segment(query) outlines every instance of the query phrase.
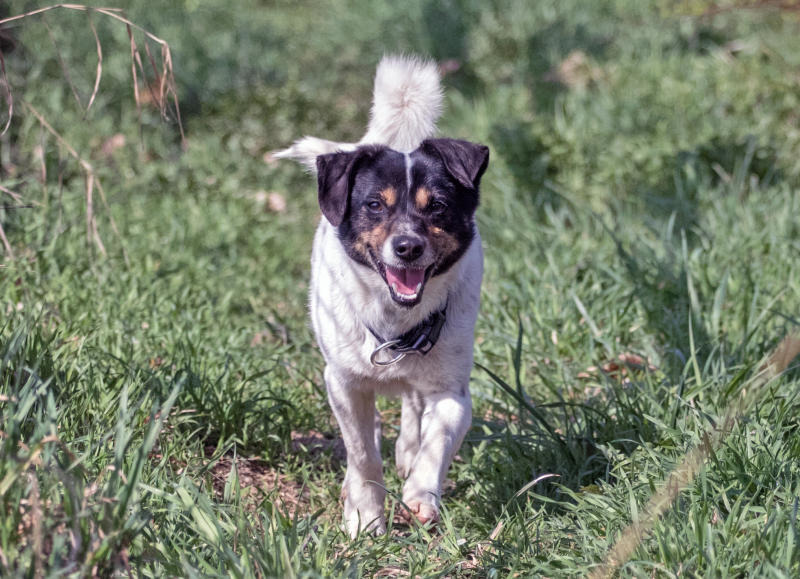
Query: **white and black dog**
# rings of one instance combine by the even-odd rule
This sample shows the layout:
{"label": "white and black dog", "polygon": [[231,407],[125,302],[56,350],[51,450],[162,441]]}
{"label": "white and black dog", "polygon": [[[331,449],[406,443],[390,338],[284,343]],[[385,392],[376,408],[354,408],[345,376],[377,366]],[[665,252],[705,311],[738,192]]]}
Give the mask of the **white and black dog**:
{"label": "white and black dog", "polygon": [[404,482],[402,499],[419,522],[437,521],[443,480],[471,422],[469,378],[472,366],[474,325],[478,314],[483,265],[481,242],[474,218],[479,199],[479,182],[488,164],[489,148],[461,140],[431,138],[441,109],[442,94],[435,64],[410,57],[384,57],[377,69],[371,118],[368,131],[360,143],[337,143],[308,136],[275,156],[299,160],[317,172],[319,203],[323,214],[313,244],[310,301],[312,325],[327,365],[324,374],[330,403],[341,428],[347,452],[347,469],[343,487],[345,524],[352,537],[362,529],[385,533],[384,491],[380,447],[380,418],[375,408],[375,394],[402,396],[401,430],[396,445],[396,467]]}

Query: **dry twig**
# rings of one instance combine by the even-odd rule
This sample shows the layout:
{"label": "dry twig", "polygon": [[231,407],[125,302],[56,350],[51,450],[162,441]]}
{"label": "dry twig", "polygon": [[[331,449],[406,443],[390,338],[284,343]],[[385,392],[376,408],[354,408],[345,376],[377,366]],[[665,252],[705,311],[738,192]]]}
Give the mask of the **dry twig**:
{"label": "dry twig", "polygon": [[[0,224],[0,242],[2,242],[5,252],[9,259],[14,260],[14,254],[1,223]],[[17,193],[7,188],[0,185],[0,192],[7,194],[18,203],[22,205],[22,197]]]}
{"label": "dry twig", "polygon": [[[0,27],[24,19],[43,15],[54,10],[66,10],[86,13],[88,24],[95,41],[97,56],[97,63],[92,90],[84,110],[88,112],[96,100],[103,72],[103,53],[101,40],[93,18],[95,13],[125,25],[130,40],[131,58],[131,67],[137,111],[141,112],[140,78],[150,92],[149,102],[155,105],[165,120],[173,113],[177,122],[184,147],[186,143],[179,108],[171,52],[167,42],[127,19],[119,8],[90,7],[80,4],[68,4],[64,3],[44,7],[0,20]],[[98,229],[95,208],[94,193],[99,193],[102,204],[109,213],[110,224],[117,236],[121,236],[114,220],[110,213],[108,203],[101,183],[91,164],[78,153],[32,104],[23,101],[23,109],[33,115],[44,130],[55,138],[58,143],[78,164],[84,174],[87,213],[86,218],[87,236],[99,249],[102,254],[107,254]],[[14,101],[10,83],[7,76],[3,53],[0,49],[0,82],[3,86],[2,94],[6,103],[7,118],[0,134],[4,134],[9,129],[14,113]],[[84,107],[77,89],[71,79],[68,66],[63,60],[56,40],[49,27],[45,22],[65,79],[80,107]],[[136,33],[145,36],[143,45],[158,86],[157,90],[149,83],[136,40]],[[9,258],[13,259],[13,251],[0,224],[0,239]],[[161,62],[157,63],[150,50],[150,41],[161,47]],[[22,200],[19,195],[0,186],[0,191],[11,195],[19,204]],[[128,261],[127,254],[123,248],[124,258]]]}
{"label": "dry twig", "polygon": [[653,494],[647,504],[640,519],[627,526],[608,553],[604,562],[589,575],[590,579],[609,578],[628,561],[645,537],[649,534],[660,517],[667,512],[682,491],[686,489],[704,467],[708,459],[728,435],[744,412],[748,410],[763,392],[762,388],[770,381],[785,371],[793,359],[800,354],[800,334],[790,334],[783,339],[761,367],[750,388],[728,406],[718,427],[704,436],[704,443],[695,447],[686,454],[681,462],[668,476],[660,489]]}
{"label": "dry twig", "polygon": [[7,77],[4,58],[2,50],[0,50],[0,82],[3,86],[5,94],[5,98],[7,103],[7,120],[1,132],[0,130],[0,135],[5,134],[10,126],[14,108],[13,97]]}
{"label": "dry twig", "polygon": [[739,10],[774,10],[780,12],[796,12],[800,11],[800,2],[797,0],[746,0],[724,5],[720,5],[717,3],[713,3],[704,11],[699,15],[702,17],[710,17],[727,12]]}
{"label": "dry twig", "polygon": [[14,260],[14,254],[10,244],[7,238],[1,223],[0,224],[0,240],[3,244],[5,252],[9,259]]}
{"label": "dry twig", "polygon": [[[93,13],[100,14],[124,24],[127,29],[131,42],[132,72],[134,83],[134,97],[139,108],[141,105],[138,82],[137,67],[142,76],[142,80],[151,91],[152,100],[157,106],[163,118],[167,119],[171,102],[184,146],[185,138],[179,108],[171,52],[167,42],[134,23],[124,16],[121,9],[113,8],[94,7],[78,4],[56,4],[0,20],[0,26],[20,20],[60,9],[83,12],[87,13],[89,26],[95,39],[98,61],[93,90],[86,108],[87,112],[94,102],[102,75],[102,48],[97,30],[91,17]],[[158,67],[151,56],[151,61],[154,73],[159,80],[160,87],[157,94],[146,82],[146,77],[140,54],[134,36],[134,30],[145,37],[145,50],[150,57],[149,40],[161,46],[161,72],[158,74]],[[8,114],[8,118],[2,134],[9,128],[13,114],[13,99],[6,75],[2,51],[0,51],[0,79],[4,83]],[[65,77],[80,104],[80,100],[70,80],[68,72],[58,54]]]}
{"label": "dry twig", "polygon": [[[23,102],[24,108],[33,115],[44,129],[51,134],[70,156],[74,158],[84,173],[86,181],[87,215],[87,236],[90,241],[94,241],[102,254],[107,255],[106,250],[98,231],[94,210],[93,195],[95,187],[100,195],[102,203],[108,212],[109,221],[114,232],[121,239],[122,237],[110,211],[106,196],[100,181],[91,164],[82,157],[47,121],[40,112],[27,102]],[[127,253],[123,247],[124,260],[128,263]]]}

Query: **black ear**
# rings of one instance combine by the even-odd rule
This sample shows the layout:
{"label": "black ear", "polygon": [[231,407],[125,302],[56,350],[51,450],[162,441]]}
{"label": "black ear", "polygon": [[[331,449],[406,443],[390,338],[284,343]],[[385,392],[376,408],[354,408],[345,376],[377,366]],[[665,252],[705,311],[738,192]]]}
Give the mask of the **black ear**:
{"label": "black ear", "polygon": [[426,151],[434,151],[442,160],[449,173],[465,187],[476,190],[478,189],[481,177],[488,166],[489,156],[489,151],[488,147],[466,141],[453,139],[428,139],[421,144],[420,148]]}
{"label": "black ear", "polygon": [[323,214],[334,227],[338,227],[345,217],[356,171],[357,164],[366,157],[371,155],[371,151],[364,148],[348,152],[339,152],[321,155],[316,158],[318,185],[318,198],[320,207]]}

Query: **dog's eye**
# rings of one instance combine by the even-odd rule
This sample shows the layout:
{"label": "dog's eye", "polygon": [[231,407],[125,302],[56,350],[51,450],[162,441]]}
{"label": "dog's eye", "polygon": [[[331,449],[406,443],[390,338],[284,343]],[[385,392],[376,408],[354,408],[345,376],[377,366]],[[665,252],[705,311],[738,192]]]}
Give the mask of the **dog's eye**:
{"label": "dog's eye", "polygon": [[447,206],[443,201],[434,200],[429,204],[428,209],[432,212],[439,213],[445,210]]}
{"label": "dog's eye", "polygon": [[367,202],[367,207],[371,212],[375,213],[379,213],[383,211],[383,205],[378,201],[375,200]]}

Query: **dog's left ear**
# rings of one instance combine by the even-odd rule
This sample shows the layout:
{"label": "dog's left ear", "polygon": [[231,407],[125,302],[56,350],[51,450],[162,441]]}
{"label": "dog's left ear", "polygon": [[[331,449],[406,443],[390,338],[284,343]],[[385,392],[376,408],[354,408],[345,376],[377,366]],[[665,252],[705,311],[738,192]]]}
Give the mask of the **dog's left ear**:
{"label": "dog's left ear", "polygon": [[448,172],[460,183],[466,188],[477,190],[482,176],[488,165],[489,157],[489,150],[486,146],[456,139],[427,139],[419,147],[427,152],[435,152],[442,160]]}
{"label": "dog's left ear", "polygon": [[372,147],[362,147],[354,151],[331,153],[318,156],[316,160],[318,183],[318,199],[321,210],[326,219],[335,227],[339,226],[343,221],[347,211],[350,196],[357,167],[364,159],[373,155],[374,151]]}

